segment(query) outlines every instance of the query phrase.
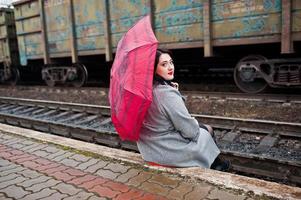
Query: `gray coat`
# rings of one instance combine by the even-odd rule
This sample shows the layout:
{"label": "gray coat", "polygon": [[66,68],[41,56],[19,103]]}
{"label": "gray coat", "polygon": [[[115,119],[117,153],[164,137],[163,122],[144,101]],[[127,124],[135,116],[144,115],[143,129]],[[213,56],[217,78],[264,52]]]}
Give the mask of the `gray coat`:
{"label": "gray coat", "polygon": [[188,167],[197,166],[209,168],[214,160],[220,152],[208,131],[199,127],[197,120],[190,115],[186,107],[179,91],[168,85],[154,85],[153,92],[153,101],[147,113],[141,129],[140,138],[137,142],[138,148],[144,160],[170,166],[183,167]]}

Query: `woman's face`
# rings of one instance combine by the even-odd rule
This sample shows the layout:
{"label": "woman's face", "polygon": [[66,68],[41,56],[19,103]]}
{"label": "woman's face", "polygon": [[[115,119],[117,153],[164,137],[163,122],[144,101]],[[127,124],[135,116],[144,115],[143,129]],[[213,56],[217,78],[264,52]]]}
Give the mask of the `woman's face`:
{"label": "woman's face", "polygon": [[156,75],[157,74],[166,80],[173,80],[174,78],[174,66],[173,61],[169,54],[165,53],[164,53],[160,55],[159,60],[156,71]]}

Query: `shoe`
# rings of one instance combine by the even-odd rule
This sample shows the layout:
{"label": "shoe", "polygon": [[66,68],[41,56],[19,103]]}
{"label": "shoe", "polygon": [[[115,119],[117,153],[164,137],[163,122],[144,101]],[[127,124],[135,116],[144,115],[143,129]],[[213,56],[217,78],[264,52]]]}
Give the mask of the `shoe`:
{"label": "shoe", "polygon": [[224,171],[229,171],[230,167],[230,161],[226,160],[222,160],[218,157],[217,157],[212,164],[210,168],[216,170],[226,172]]}
{"label": "shoe", "polygon": [[216,166],[215,169],[215,170],[222,171],[224,172],[229,171],[230,167],[230,161],[226,160],[225,161],[224,160],[222,164],[221,162],[221,164]]}

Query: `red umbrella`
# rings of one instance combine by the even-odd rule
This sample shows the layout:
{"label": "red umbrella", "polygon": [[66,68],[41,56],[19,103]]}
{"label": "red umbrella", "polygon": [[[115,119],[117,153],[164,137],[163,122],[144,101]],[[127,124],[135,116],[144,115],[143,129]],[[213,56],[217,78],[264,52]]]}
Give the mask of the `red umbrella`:
{"label": "red umbrella", "polygon": [[150,16],[145,16],[140,20],[131,28],[124,35],[118,43],[116,54],[111,71],[111,75],[109,95],[109,99],[111,107],[111,118],[116,130],[121,138],[120,139],[138,141],[140,130],[146,113],[152,101],[152,88],[154,64],[155,56],[158,42],[152,30],[150,20]]}

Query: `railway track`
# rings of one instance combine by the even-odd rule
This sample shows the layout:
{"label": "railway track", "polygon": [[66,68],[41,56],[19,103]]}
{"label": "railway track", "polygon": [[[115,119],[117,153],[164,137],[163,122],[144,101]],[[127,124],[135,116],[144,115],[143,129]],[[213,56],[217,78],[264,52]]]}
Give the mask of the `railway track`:
{"label": "railway track", "polygon": [[[246,174],[246,175],[257,176],[299,186],[301,185],[301,123],[291,123],[262,120],[242,119],[202,115],[193,115],[198,121],[210,124],[215,128],[215,132],[217,143],[221,150],[223,156],[231,161],[233,168],[233,173]],[[110,118],[110,108],[107,106],[103,106],[47,101],[10,98],[1,97],[0,100],[0,122],[36,130],[96,143],[116,148],[120,148],[133,151],[137,151],[137,147],[135,143],[120,140],[112,125]]]}
{"label": "railway track", "polygon": [[[292,94],[288,93],[282,94],[270,94],[266,93],[262,94],[249,94],[237,92],[218,92],[196,91],[186,89],[181,91],[183,95],[198,98],[203,98],[219,100],[229,100],[236,101],[234,100],[247,101],[253,101],[273,103],[288,103],[301,104],[301,94]],[[99,95],[100,92],[103,97],[107,99],[108,88],[98,87],[85,87],[81,88],[59,87],[35,86],[21,86],[11,87],[2,85],[0,88],[0,92],[1,96],[10,96],[22,98],[28,98],[28,95],[33,96],[29,98],[35,98],[36,93],[53,94],[53,95],[58,94],[62,96],[65,94],[72,94],[70,95],[82,94],[91,96]],[[191,85],[185,85],[184,88],[193,88],[197,86]],[[77,103],[82,103],[81,101]]]}
{"label": "railway track", "polygon": [[301,95],[291,94],[249,94],[243,93],[223,92],[207,92],[187,91],[183,91],[182,93],[186,96],[190,96],[194,97],[211,99],[222,100],[229,100],[233,101],[237,100],[244,101],[255,101],[273,103],[288,103],[301,104]]}

